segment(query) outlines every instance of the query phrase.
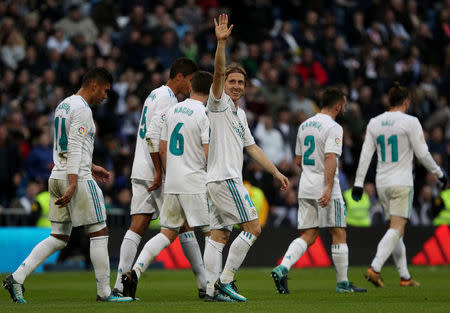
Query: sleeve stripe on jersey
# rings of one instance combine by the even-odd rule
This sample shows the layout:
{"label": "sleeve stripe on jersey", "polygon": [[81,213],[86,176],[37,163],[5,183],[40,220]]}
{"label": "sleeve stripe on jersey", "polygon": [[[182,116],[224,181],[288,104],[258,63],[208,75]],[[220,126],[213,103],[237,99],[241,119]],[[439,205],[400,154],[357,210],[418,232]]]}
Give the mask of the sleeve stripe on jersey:
{"label": "sleeve stripe on jersey", "polygon": [[247,222],[248,221],[248,217],[245,211],[244,205],[243,204],[236,187],[231,179],[227,179],[229,180],[226,180],[228,187],[229,188],[235,203],[238,210],[238,212],[243,222]]}

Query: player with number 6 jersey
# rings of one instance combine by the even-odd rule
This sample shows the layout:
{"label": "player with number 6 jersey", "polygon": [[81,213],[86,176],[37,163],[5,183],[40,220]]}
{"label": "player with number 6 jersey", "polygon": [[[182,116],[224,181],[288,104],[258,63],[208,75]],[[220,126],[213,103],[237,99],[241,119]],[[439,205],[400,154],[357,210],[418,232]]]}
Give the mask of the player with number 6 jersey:
{"label": "player with number 6 jersey", "polygon": [[[161,132],[160,153],[162,164],[166,171],[166,179],[164,189],[164,201],[160,214],[161,231],[147,242],[134,265],[132,270],[123,275],[124,292],[134,298],[136,293],[137,285],[141,275],[159,253],[176,239],[183,225],[187,220],[190,227],[200,227],[207,237],[209,233],[209,219],[206,195],[206,165],[208,153],[209,137],[209,121],[205,112],[205,106],[212,80],[212,75],[204,71],[198,71],[193,74],[190,86],[190,98],[173,106],[167,111],[164,125]],[[203,260],[199,249],[187,253],[194,259],[200,261],[200,269],[195,269],[200,296],[206,285],[204,271],[200,271],[203,266]],[[186,241],[186,237],[196,240],[194,235],[184,233],[180,235],[180,241]]]}
{"label": "player with number 6 jersey", "polygon": [[[169,79],[166,84],[152,91],[145,101],[142,112],[136,142],[136,147],[131,176],[132,188],[132,196],[130,212],[131,216],[131,224],[124,237],[120,251],[120,258],[117,278],[113,292],[117,295],[121,295],[123,291],[122,274],[130,271],[132,265],[137,252],[137,248],[144,233],[152,220],[158,218],[163,202],[164,191],[162,181],[162,169],[159,154],[159,145],[161,132],[167,110],[178,102],[176,95],[181,94],[187,95],[189,91],[189,84],[193,74],[197,69],[197,65],[191,60],[187,58],[180,58],[175,60],[170,69]],[[195,254],[199,253],[199,245],[189,228],[185,227],[184,232],[188,232],[189,239],[185,241],[179,239],[184,251],[195,250]],[[190,257],[190,253],[186,252],[188,260],[193,268],[201,268],[196,272],[201,273],[202,261],[193,261]],[[205,288],[203,281],[200,288]]]}

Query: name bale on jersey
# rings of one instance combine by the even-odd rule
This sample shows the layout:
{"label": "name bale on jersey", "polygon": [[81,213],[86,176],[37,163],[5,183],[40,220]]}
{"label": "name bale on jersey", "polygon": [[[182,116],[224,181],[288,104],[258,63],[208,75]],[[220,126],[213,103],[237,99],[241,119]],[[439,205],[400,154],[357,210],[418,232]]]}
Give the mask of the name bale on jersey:
{"label": "name bale on jersey", "polygon": [[381,123],[382,126],[393,126],[395,122],[394,120],[383,120]]}

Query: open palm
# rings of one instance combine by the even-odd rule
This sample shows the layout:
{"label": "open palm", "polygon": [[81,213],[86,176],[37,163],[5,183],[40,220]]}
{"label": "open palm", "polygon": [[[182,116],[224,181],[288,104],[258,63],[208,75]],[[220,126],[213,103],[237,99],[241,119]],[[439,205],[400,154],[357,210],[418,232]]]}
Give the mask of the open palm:
{"label": "open palm", "polygon": [[226,14],[221,14],[220,16],[219,14],[218,23],[216,19],[214,19],[215,29],[217,40],[226,40],[230,35],[233,28],[232,24],[228,29],[228,15]]}

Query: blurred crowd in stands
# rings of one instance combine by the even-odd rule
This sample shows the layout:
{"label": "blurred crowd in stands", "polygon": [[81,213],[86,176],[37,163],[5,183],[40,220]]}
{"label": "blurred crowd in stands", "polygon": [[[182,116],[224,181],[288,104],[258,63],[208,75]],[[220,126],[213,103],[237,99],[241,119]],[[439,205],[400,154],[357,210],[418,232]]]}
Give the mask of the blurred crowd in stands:
{"label": "blurred crowd in stands", "polygon": [[[159,1],[131,0],[0,0],[0,210],[20,207],[31,213],[35,196],[45,189],[52,165],[53,110],[62,99],[78,90],[81,78],[86,69],[95,66],[105,66],[115,78],[109,100],[93,109],[98,131],[93,161],[106,167],[114,175],[111,183],[102,186],[108,207],[128,211],[131,198],[130,175],[136,134],[139,127],[142,104],[150,91],[166,82],[170,65],[178,57],[185,56],[194,59],[201,68],[212,72],[216,45],[213,19],[221,12],[228,13],[234,26],[227,53],[228,61],[242,63],[250,78],[241,106],[246,111],[255,139],[270,159],[290,177],[292,187],[287,192],[280,193],[271,176],[248,158],[244,167],[244,178],[253,192],[259,195],[265,224],[277,227],[296,226],[297,187],[300,170],[293,162],[298,124],[319,111],[321,94],[326,86],[341,85],[348,95],[347,112],[341,120],[344,130],[343,152],[339,172],[342,192],[351,189],[368,120],[387,108],[387,91],[395,80],[410,88],[413,100],[409,113],[421,120],[429,148],[437,163],[448,171],[450,150],[450,1],[366,0],[287,0],[281,1],[259,0],[163,0]],[[430,225],[444,205],[435,178],[416,163],[414,210],[410,222],[415,225]],[[367,176],[368,214],[372,225],[383,223],[384,217],[378,203],[374,183],[374,161]]]}

